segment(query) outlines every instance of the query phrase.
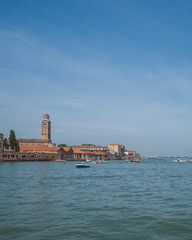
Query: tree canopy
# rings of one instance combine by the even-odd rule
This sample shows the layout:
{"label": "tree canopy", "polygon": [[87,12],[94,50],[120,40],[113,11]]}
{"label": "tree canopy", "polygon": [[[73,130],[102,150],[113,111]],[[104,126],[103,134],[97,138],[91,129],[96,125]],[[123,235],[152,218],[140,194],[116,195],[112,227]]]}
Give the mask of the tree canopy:
{"label": "tree canopy", "polygon": [[92,146],[96,146],[93,144],[82,144],[83,147],[83,145]]}
{"label": "tree canopy", "polygon": [[65,144],[59,144],[58,147],[67,147],[67,145]]}
{"label": "tree canopy", "polygon": [[4,138],[3,141],[3,147],[6,149],[10,148],[9,147],[9,145],[7,141],[7,138]]}
{"label": "tree canopy", "polygon": [[15,132],[12,130],[10,130],[9,141],[9,147],[10,145],[11,149],[15,149],[16,152],[19,152],[20,148],[19,147],[19,143],[16,139]]}

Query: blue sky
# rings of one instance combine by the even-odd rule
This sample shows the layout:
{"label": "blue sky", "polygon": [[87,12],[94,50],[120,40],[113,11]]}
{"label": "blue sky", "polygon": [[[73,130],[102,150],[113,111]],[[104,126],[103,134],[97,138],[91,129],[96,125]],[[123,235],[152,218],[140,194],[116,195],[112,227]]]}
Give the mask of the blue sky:
{"label": "blue sky", "polygon": [[52,123],[52,140],[58,144],[63,143],[70,145],[88,143],[105,145],[116,142],[124,144],[127,149],[135,150],[143,155],[192,156],[192,50],[191,46],[192,38],[192,0],[186,0],[91,0],[37,0],[27,0],[23,1],[15,0],[0,0],[0,7],[0,131],[7,136],[11,128],[15,130],[17,138],[40,138],[40,125],[43,113],[49,113]]}

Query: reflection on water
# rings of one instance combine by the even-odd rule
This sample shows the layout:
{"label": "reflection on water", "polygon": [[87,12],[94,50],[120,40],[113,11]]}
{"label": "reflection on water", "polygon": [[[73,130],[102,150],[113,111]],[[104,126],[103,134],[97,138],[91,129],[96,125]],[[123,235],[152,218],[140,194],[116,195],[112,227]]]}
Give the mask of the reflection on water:
{"label": "reflection on water", "polygon": [[111,161],[106,164],[91,164],[91,168],[81,169],[77,169],[74,162],[68,162],[64,164],[61,162],[36,162],[0,163],[0,235],[2,240],[11,239],[18,239],[22,240],[31,239],[65,239],[69,240],[82,239],[148,239],[175,239],[192,239],[192,209],[191,205],[192,193],[191,186],[192,174],[192,164],[188,158],[185,158],[181,164],[171,158],[164,158],[160,160],[152,159],[145,160],[140,163],[129,163],[125,161]]}

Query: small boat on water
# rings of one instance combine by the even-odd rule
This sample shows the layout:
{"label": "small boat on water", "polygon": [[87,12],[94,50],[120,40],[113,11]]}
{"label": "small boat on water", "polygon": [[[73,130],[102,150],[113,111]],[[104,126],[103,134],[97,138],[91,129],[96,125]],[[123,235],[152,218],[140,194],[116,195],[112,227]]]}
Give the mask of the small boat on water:
{"label": "small boat on water", "polygon": [[92,160],[92,163],[106,163],[106,161],[104,160]]}
{"label": "small boat on water", "polygon": [[140,163],[140,159],[131,159],[130,162],[133,162]]}
{"label": "small boat on water", "polygon": [[76,165],[77,168],[86,168],[91,167],[89,165],[82,162],[78,163]]}
{"label": "small boat on water", "polygon": [[181,159],[177,159],[177,162],[182,163],[183,161]]}

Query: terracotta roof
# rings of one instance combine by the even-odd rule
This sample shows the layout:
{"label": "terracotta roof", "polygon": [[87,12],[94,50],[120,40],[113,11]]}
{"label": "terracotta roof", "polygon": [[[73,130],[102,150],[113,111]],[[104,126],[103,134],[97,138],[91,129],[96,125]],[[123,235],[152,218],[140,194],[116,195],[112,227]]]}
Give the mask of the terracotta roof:
{"label": "terracotta roof", "polygon": [[0,135],[3,135],[3,133],[0,133]]}
{"label": "terracotta roof", "polygon": [[86,154],[87,152],[79,150],[74,150],[73,149],[74,153],[78,154],[76,153]]}
{"label": "terracotta roof", "polygon": [[103,148],[103,146],[95,145],[74,145],[73,148]]}
{"label": "terracotta roof", "polygon": [[66,152],[71,151],[69,150],[73,148],[69,147],[62,147]]}
{"label": "terracotta roof", "polygon": [[113,146],[120,145],[121,147],[122,144],[115,143],[113,144],[108,144],[108,146],[112,145]]}
{"label": "terracotta roof", "polygon": [[49,143],[52,141],[48,139],[18,139],[16,140],[20,142],[18,143]]}
{"label": "terracotta roof", "polygon": [[59,147],[47,147],[33,146],[21,146],[20,149],[20,151],[35,151],[33,152],[38,151],[42,151],[47,152],[45,151],[49,152],[51,151],[56,152],[60,150],[61,149],[63,148]]}

